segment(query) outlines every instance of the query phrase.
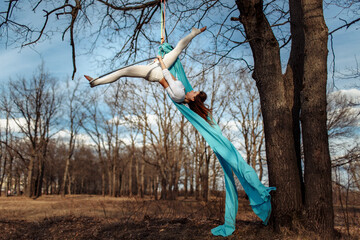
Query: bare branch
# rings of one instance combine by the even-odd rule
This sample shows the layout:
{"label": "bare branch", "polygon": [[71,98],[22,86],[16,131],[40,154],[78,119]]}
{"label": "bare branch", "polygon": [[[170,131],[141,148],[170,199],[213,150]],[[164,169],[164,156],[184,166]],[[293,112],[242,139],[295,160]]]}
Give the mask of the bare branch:
{"label": "bare branch", "polygon": [[[136,10],[143,9],[154,6],[159,4],[161,2],[158,0],[151,1],[149,2],[141,3],[137,3],[138,5],[135,4],[135,6],[126,6],[126,5],[122,7],[114,5],[106,1],[100,0],[96,0],[101,3],[102,3],[107,6],[115,10],[127,11],[132,10]],[[135,3],[130,3],[132,4],[127,4],[130,5]]]}
{"label": "bare branch", "polygon": [[348,28],[355,23],[359,21],[360,21],[360,18],[358,18],[354,20],[349,23],[348,24],[345,20],[341,19],[341,20],[345,21],[345,24],[331,31],[329,34],[330,35],[339,30],[345,27]]}

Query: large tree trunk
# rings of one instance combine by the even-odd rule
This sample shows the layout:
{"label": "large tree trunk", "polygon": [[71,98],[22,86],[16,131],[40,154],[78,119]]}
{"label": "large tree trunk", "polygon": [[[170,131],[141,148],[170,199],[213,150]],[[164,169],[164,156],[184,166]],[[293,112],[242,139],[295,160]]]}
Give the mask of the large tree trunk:
{"label": "large tree trunk", "polygon": [[275,227],[286,226],[291,226],[293,219],[299,215],[302,205],[299,170],[297,165],[293,129],[292,110],[287,101],[288,95],[286,92],[286,80],[282,74],[280,58],[280,49],[278,43],[264,14],[262,1],[258,0],[248,1],[238,1],[236,2],[241,14],[240,19],[245,28],[246,35],[252,49],[255,66],[253,75],[259,92],[264,123],[266,150],[269,172],[269,182],[270,186],[276,186],[277,190],[273,194],[272,202],[273,210],[273,214],[271,220]]}
{"label": "large tree trunk", "polygon": [[305,50],[304,69],[303,88],[301,92],[301,117],[305,163],[305,202],[307,209],[307,220],[311,228],[319,232],[327,239],[333,238],[334,217],[333,212],[332,197],[331,164],[328,145],[326,104],[327,64],[327,51],[328,30],[324,20],[322,4],[322,0],[303,0],[302,4],[304,16]]}

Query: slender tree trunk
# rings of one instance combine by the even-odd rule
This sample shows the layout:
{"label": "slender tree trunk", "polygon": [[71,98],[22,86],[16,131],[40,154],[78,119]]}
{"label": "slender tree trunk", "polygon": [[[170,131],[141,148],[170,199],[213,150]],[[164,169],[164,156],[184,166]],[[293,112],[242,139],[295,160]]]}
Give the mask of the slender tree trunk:
{"label": "slender tree trunk", "polygon": [[[67,158],[66,160],[64,173],[62,186],[61,187],[61,196],[63,197],[65,196],[66,182],[68,178],[68,174],[70,162],[70,158]],[[69,180],[68,183],[69,185]]]}
{"label": "slender tree trunk", "polygon": [[182,116],[180,124],[180,135],[179,148],[178,152],[177,159],[175,159],[175,167],[176,165],[175,171],[175,175],[174,188],[175,200],[178,196],[179,192],[179,182],[181,166],[183,165],[184,159],[183,153],[184,151],[184,130],[185,122],[185,118],[182,114]]}
{"label": "slender tree trunk", "polygon": [[144,174],[145,167],[146,149],[146,130],[144,126],[143,131],[143,140],[142,145],[143,143],[142,150],[142,158],[140,162],[141,163],[140,180],[140,194],[141,198],[143,198],[145,193],[145,189]]}
{"label": "slender tree trunk", "polygon": [[195,197],[198,201],[199,197],[200,193],[199,194],[200,188],[200,177],[201,179],[200,168],[201,170],[199,162],[198,157],[196,157],[195,162],[195,185],[196,183],[195,188]]}
{"label": "slender tree trunk", "polygon": [[159,178],[157,175],[156,178],[153,179],[153,187],[154,199],[157,200],[158,200],[158,190]]}
{"label": "slender tree trunk", "polygon": [[21,178],[21,174],[17,173],[16,179],[17,185],[16,186],[16,190],[17,194],[15,195],[20,196],[21,195],[21,191],[20,193],[21,190],[20,186]]}
{"label": "slender tree trunk", "polygon": [[[6,165],[7,161],[6,160],[7,158],[3,155],[2,154],[2,158],[4,158],[3,167],[3,169],[0,181],[0,195],[1,197],[1,192],[2,186],[4,182],[6,171]],[[7,194],[6,192],[5,195]]]}
{"label": "slender tree trunk", "polygon": [[122,185],[123,187],[123,181],[122,183],[123,175],[121,171],[119,174],[119,186],[118,184],[119,188],[119,191],[118,189],[119,195],[120,196],[122,196],[122,192],[123,190]]}
{"label": "slender tree trunk", "polygon": [[140,194],[140,177],[139,168],[140,170],[139,166],[140,162],[138,157],[136,157],[135,160],[135,174],[136,184],[135,195],[139,196]]}
{"label": "slender tree trunk", "polygon": [[112,172],[112,192],[111,196],[116,197],[116,178],[117,180],[116,175],[116,170],[117,172],[116,165],[116,157],[114,157]]}
{"label": "slender tree trunk", "polygon": [[203,197],[206,202],[209,200],[209,192],[210,194],[209,187],[209,173],[210,163],[211,155],[209,152],[206,157],[205,163],[205,167],[204,182],[204,192]]}
{"label": "slender tree trunk", "polygon": [[13,166],[13,157],[11,156],[9,156],[9,162],[8,177],[7,185],[8,191],[9,189],[11,194],[11,191],[13,188],[12,189],[13,185],[12,186],[13,178],[13,173],[12,175],[13,169],[12,170]]}
{"label": "slender tree trunk", "polygon": [[185,175],[184,178],[184,198],[187,199],[188,197],[188,187],[189,175],[188,164],[187,164],[185,159],[184,170]]}
{"label": "slender tree trunk", "polygon": [[41,156],[38,160],[38,173],[36,181],[36,185],[35,194],[36,198],[40,197],[42,194],[42,189],[43,181],[45,166],[44,158],[42,157]]}
{"label": "slender tree trunk", "polygon": [[[197,175],[193,174],[196,172],[196,166],[194,169],[194,163],[191,164],[190,179],[190,196],[193,196],[194,194],[194,177]],[[196,159],[195,160],[196,162]]]}
{"label": "slender tree trunk", "polygon": [[134,139],[132,139],[131,152],[131,156],[129,166],[129,176],[128,180],[129,190],[129,196],[132,196],[133,192],[132,189],[133,191],[133,173],[132,175],[133,171],[133,166],[135,155],[135,144]]}
{"label": "slender tree trunk", "polygon": [[68,171],[68,186],[67,184],[68,188],[68,195],[71,195],[72,194],[71,190],[72,180],[70,173]]}
{"label": "slender tree trunk", "polygon": [[105,178],[105,171],[103,168],[102,173],[102,196],[105,196],[106,193],[105,186],[106,188],[105,183],[106,179]]}
{"label": "slender tree trunk", "polygon": [[33,179],[34,165],[34,156],[30,157],[30,163],[29,161],[28,171],[26,192],[26,196],[28,197],[32,197],[33,195],[34,183]]}
{"label": "slender tree trunk", "polygon": [[140,183],[141,181],[140,188],[140,194],[141,198],[144,198],[145,193],[146,195],[145,179],[144,175],[145,169],[145,163],[146,162],[142,161],[140,175]]}
{"label": "slender tree trunk", "polygon": [[113,185],[112,180],[113,180],[112,175],[112,171],[113,167],[111,163],[112,162],[110,158],[109,163],[110,161],[109,167],[107,172],[108,174],[108,195],[111,196],[112,196],[112,183]]}
{"label": "slender tree trunk", "polygon": [[213,157],[212,174],[213,172],[212,179],[212,191],[216,191],[217,190],[216,183],[217,174],[216,167],[217,160],[216,157]]}
{"label": "slender tree trunk", "polygon": [[167,198],[167,180],[163,177],[161,180],[161,195],[160,199],[162,200],[166,200]]}
{"label": "slender tree trunk", "polygon": [[334,219],[332,197],[331,164],[328,143],[327,127],[326,96],[327,72],[327,51],[328,30],[323,15],[323,1],[319,0],[301,0],[304,14],[305,50],[303,88],[301,92],[301,117],[303,140],[305,163],[305,202],[308,213],[308,220],[309,226],[315,230],[320,232],[326,239],[330,239],[334,237]]}

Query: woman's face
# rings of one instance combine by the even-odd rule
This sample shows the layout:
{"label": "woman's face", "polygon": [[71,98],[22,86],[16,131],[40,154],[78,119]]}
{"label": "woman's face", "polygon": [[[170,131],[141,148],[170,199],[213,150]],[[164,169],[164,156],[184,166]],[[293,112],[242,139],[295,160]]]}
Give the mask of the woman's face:
{"label": "woman's face", "polygon": [[191,91],[186,94],[186,99],[190,101],[194,101],[196,96],[201,92],[198,91]]}

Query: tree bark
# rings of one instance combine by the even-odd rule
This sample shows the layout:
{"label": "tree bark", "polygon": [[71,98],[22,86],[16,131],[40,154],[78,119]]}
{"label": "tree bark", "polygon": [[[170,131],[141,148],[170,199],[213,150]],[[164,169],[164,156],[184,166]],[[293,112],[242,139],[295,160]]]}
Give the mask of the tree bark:
{"label": "tree bark", "polygon": [[322,0],[301,0],[304,16],[305,49],[303,88],[301,92],[301,117],[305,164],[305,170],[304,174],[305,182],[305,202],[307,210],[308,222],[310,228],[320,232],[326,239],[330,239],[334,237],[334,219],[332,199],[331,164],[328,145],[326,101],[327,67],[327,51],[328,30],[324,20],[322,4]]}
{"label": "tree bark", "polygon": [[286,93],[290,93],[287,96],[287,101],[292,110],[292,118],[294,142],[294,146],[299,174],[302,197],[302,203],[304,203],[305,189],[302,171],[301,150],[300,120],[300,92],[302,88],[304,72],[304,49],[305,45],[304,40],[305,39],[304,32],[303,17],[303,13],[301,5],[301,1],[293,0],[289,0],[290,16],[291,20],[290,25],[290,29],[292,38],[291,49],[290,55],[286,71],[284,75],[286,82],[285,80]]}
{"label": "tree bark", "polygon": [[291,226],[293,220],[299,215],[302,205],[299,171],[296,160],[296,153],[294,147],[293,124],[292,113],[291,108],[287,102],[286,86],[285,79],[282,74],[279,45],[265,16],[263,10],[263,4],[261,0],[243,1],[236,1],[240,14],[240,20],[245,29],[246,35],[252,49],[255,66],[253,76],[259,91],[261,106],[264,122],[264,127],[266,150],[269,172],[269,182],[270,186],[276,186],[277,190],[272,193],[273,197],[272,199],[273,213],[271,221],[277,229],[282,226]]}

